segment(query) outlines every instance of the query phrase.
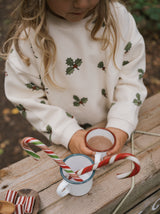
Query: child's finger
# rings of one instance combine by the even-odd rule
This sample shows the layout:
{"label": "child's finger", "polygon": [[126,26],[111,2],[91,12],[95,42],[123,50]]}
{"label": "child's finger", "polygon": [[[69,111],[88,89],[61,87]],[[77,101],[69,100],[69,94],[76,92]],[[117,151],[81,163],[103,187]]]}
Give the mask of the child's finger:
{"label": "child's finger", "polygon": [[95,154],[96,153],[85,146],[84,145],[81,149],[82,153],[89,156],[94,156]]}
{"label": "child's finger", "polygon": [[114,148],[108,151],[107,154],[108,155],[110,156],[111,155],[119,153],[121,151],[122,147],[122,146],[118,144],[114,146]]}

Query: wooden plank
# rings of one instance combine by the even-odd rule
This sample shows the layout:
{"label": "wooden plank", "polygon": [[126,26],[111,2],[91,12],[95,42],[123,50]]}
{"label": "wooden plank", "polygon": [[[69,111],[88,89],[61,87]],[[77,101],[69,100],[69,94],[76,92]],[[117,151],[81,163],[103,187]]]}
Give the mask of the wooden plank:
{"label": "wooden plank", "polygon": [[[135,206],[147,197],[149,192],[153,193],[157,188],[157,184],[159,186],[160,175],[160,171],[159,173],[154,174],[143,181],[137,184],[136,185],[132,191],[130,195],[116,214],[126,214],[127,211]],[[102,207],[101,209],[96,212],[96,214],[102,214],[106,213],[108,214],[112,214],[115,209],[119,204],[126,194],[127,193],[123,193],[117,198],[116,198],[110,203],[106,206]],[[135,213],[133,214],[137,214],[139,213]],[[151,213],[146,213],[149,214]]]}
{"label": "wooden plank", "polygon": [[127,212],[125,213],[128,214],[136,214],[134,213],[141,214],[156,214],[160,213],[160,185],[158,190],[157,190],[149,196],[139,204],[135,207],[134,208]]}
{"label": "wooden plank", "polygon": [[145,101],[141,109],[140,110],[139,117],[139,121],[138,125],[136,129],[139,130],[148,131],[154,128],[158,125],[160,125],[160,93],[157,94],[151,97],[146,100]]}
{"label": "wooden plank", "polygon": [[[128,191],[130,187],[131,181],[130,179],[121,180],[117,180],[115,176],[117,172],[123,172],[129,170],[130,163],[123,162],[123,164],[113,169],[106,174],[99,177],[94,180],[94,184],[90,193],[82,197],[76,197],[68,196],[60,199],[56,202],[57,198],[54,193],[56,189],[55,184],[49,189],[53,193],[52,196],[48,196],[48,190],[45,190],[40,193],[41,198],[45,201],[45,206],[48,202],[48,208],[42,206],[42,211],[39,213],[56,213],[58,209],[61,214],[66,213],[66,208],[67,206],[68,213],[72,213],[83,214],[83,213],[88,214],[93,213],[97,211],[103,207],[107,206],[113,202],[117,198]],[[142,171],[136,177],[136,184],[141,183],[142,186],[147,179],[151,178],[151,174],[153,175],[157,172],[157,168],[151,158],[154,154],[155,150],[156,151],[160,152],[160,146],[156,145],[154,148],[150,149],[147,153],[145,152],[141,153],[138,157],[141,163],[142,167]],[[150,188],[153,188],[159,180],[154,182]],[[148,184],[147,186],[143,186],[143,190],[142,194],[143,196],[145,188],[148,188]],[[79,204],[83,204],[80,210],[75,210],[81,205]],[[160,166],[160,161],[155,164]],[[138,186],[138,190],[142,187]],[[132,197],[130,195],[130,202]],[[57,185],[58,186],[59,182]],[[135,193],[134,196],[135,198]]]}
{"label": "wooden plank", "polygon": [[[139,151],[143,151],[146,150],[154,144],[160,143],[160,137],[149,135],[138,134],[138,138],[137,139],[137,134],[135,134],[135,139],[134,141],[135,149]],[[151,133],[159,133],[160,135],[160,125],[156,127],[148,131]]]}
{"label": "wooden plank", "polygon": [[146,116],[147,113],[152,112],[153,109],[154,111],[154,109],[159,107],[160,105],[160,93],[158,93],[150,97],[145,100],[143,105],[142,106],[140,110],[140,113],[141,117]]}
{"label": "wooden plank", "polygon": [[[56,163],[43,152],[39,152],[41,159],[40,161],[36,161],[31,157],[26,158],[16,163],[11,165],[7,168],[0,170],[0,174],[3,174],[0,179],[0,196],[5,194],[7,189],[11,189],[16,190],[23,188],[32,188],[36,190],[36,191],[40,191],[41,189],[46,188],[52,184],[58,182],[61,178],[59,171],[59,168]],[[60,146],[53,146],[55,150],[61,157],[65,157],[69,155],[70,153],[64,148]]]}

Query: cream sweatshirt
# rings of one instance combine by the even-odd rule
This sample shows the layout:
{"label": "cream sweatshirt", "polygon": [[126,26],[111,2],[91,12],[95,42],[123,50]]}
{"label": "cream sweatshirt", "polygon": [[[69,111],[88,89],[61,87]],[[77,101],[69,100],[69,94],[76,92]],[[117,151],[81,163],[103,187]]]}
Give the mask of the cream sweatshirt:
{"label": "cream sweatshirt", "polygon": [[[110,53],[109,47],[106,51],[102,50],[100,43],[91,39],[90,33],[85,27],[88,17],[74,24],[48,13],[47,22],[50,36],[54,39],[56,45],[57,51],[56,63],[53,71],[52,66],[49,70],[51,76],[58,87],[54,87],[47,83],[44,78],[44,68],[42,62],[42,57],[39,50],[36,46],[34,40],[35,31],[31,28],[28,40],[20,40],[20,47],[23,53],[30,58],[31,63],[28,67],[21,59],[13,46],[6,63],[5,93],[7,97],[19,110],[22,115],[40,132],[55,144],[61,144],[68,148],[68,144],[73,134],[78,130],[82,129],[81,125],[94,125],[103,120],[107,120],[106,127],[113,127],[121,129],[130,135],[134,130],[138,122],[138,112],[146,96],[146,89],[143,83],[143,77],[145,70],[145,51],[144,40],[138,31],[134,20],[131,14],[121,4],[114,4],[115,10],[112,11],[120,29],[118,33],[119,43],[116,53],[116,67],[112,59],[108,57]],[[103,31],[103,25],[98,33],[100,36]]]}

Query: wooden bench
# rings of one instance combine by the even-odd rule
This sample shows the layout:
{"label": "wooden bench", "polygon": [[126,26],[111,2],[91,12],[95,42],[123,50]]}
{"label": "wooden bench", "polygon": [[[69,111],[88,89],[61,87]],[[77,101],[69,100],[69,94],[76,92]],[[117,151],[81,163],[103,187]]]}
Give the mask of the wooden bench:
{"label": "wooden bench", "polygon": [[[56,213],[63,214],[70,214],[74,213],[79,214],[86,214],[95,213],[99,214],[103,213],[108,214],[112,214],[116,207],[131,188],[131,178],[120,180],[116,178],[116,173],[127,172],[130,168],[132,164],[128,161],[119,161],[109,166],[104,167],[96,171],[94,178],[93,187],[89,193],[80,197],[74,197],[70,195],[60,198],[56,193],[56,189],[62,179],[60,175],[59,168],[54,161],[42,151],[38,153],[41,157],[40,161],[33,160],[32,157],[28,157],[5,168],[0,170],[0,200],[4,200],[7,189],[18,190],[24,188],[30,188],[38,191],[41,201],[40,213],[45,214],[52,214]],[[158,202],[155,205],[156,209],[153,212],[160,210],[158,203],[160,196],[160,137],[138,134],[134,134],[135,154],[140,161],[141,165],[141,171],[135,178],[135,185],[131,193],[117,213],[121,214],[126,213],[133,214],[140,213],[150,205],[149,203],[143,203],[156,193],[156,197],[152,198],[151,203]],[[136,130],[155,133],[160,133],[160,92],[146,100],[140,112],[140,118],[138,126]],[[71,153],[61,146],[54,145],[50,147],[62,158],[67,156]],[[124,147],[122,152],[131,152],[131,142],[128,142]],[[104,126],[103,122],[100,126]]]}

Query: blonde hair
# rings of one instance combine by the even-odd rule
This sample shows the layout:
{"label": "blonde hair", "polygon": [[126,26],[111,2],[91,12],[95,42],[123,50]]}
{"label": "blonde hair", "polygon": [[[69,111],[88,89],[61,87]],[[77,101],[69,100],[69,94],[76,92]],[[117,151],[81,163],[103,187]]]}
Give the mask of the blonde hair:
{"label": "blonde hair", "polygon": [[[21,33],[25,31],[26,40],[29,36],[26,30],[32,28],[35,30],[35,36],[34,40],[36,45],[41,51],[44,67],[44,75],[46,79],[54,84],[50,77],[48,70],[50,65],[54,65],[56,58],[56,45],[53,38],[49,35],[47,28],[46,19],[47,4],[45,0],[20,0],[18,5],[12,14],[15,20],[9,33],[6,41],[3,47],[3,54],[0,55],[6,59],[10,52],[11,45],[14,44],[17,52],[22,59],[25,64],[29,66],[30,64],[30,59],[26,56],[23,53],[19,47],[19,41]],[[114,2],[118,2],[118,0],[100,0],[93,13],[93,14],[87,24],[94,23],[93,27],[91,30],[91,37],[93,40],[100,41],[104,50],[110,46],[112,51],[111,50],[112,56],[116,66],[115,58],[115,54],[117,46],[118,41],[117,34],[118,28],[117,30],[115,18],[113,16],[111,11],[111,7]],[[100,38],[96,36],[96,35],[104,23],[104,29],[102,37]],[[113,44],[110,42],[112,37]]]}

